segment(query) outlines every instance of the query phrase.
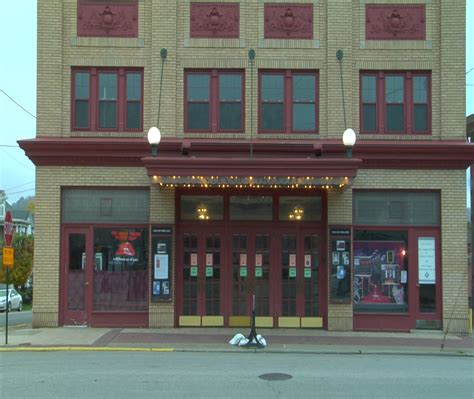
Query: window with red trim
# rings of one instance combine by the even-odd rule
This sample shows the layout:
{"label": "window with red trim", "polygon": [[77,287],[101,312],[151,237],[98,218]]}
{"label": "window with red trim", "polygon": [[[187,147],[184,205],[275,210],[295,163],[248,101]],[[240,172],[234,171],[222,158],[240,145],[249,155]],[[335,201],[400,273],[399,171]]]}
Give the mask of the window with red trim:
{"label": "window with red trim", "polygon": [[143,122],[143,69],[114,68],[79,68],[72,71],[72,115],[71,122],[73,130],[89,130],[94,131],[98,130],[117,131],[142,131]]}
{"label": "window with red trim", "polygon": [[244,96],[244,71],[216,70],[206,70],[204,71],[185,71],[185,130],[189,132],[242,132],[244,124],[244,114],[243,110]]}
{"label": "window with red trim", "polygon": [[262,71],[259,75],[259,131],[263,133],[316,133],[318,130],[318,75],[316,71],[306,71],[287,70],[283,71]]}
{"label": "window with red trim", "polygon": [[431,132],[431,74],[427,72],[400,72],[362,72],[360,79],[360,94],[361,98],[360,117],[360,132],[365,133],[410,134],[426,134]]}

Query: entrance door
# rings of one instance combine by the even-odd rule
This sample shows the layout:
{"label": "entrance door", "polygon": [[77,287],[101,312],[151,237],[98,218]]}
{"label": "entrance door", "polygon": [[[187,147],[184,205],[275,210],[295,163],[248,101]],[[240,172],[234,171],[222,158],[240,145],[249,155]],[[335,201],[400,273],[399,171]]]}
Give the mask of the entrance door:
{"label": "entrance door", "polygon": [[268,231],[253,230],[247,229],[235,229],[232,235],[231,261],[232,281],[232,302],[231,316],[245,316],[250,317],[252,313],[254,294],[255,296],[255,308],[257,316],[269,316],[272,314],[271,289],[271,237]]}
{"label": "entrance door", "polygon": [[91,234],[88,229],[78,228],[67,228],[64,233],[63,272],[63,299],[62,304],[64,325],[87,325],[89,322],[89,311],[91,306],[92,284],[92,241]]}
{"label": "entrance door", "polygon": [[183,283],[182,288],[182,308],[181,315],[186,316],[214,316],[221,315],[221,235],[218,231],[206,230],[199,230],[201,231],[189,230],[180,235],[182,250],[183,261],[181,270]]}
{"label": "entrance door", "polygon": [[411,284],[412,310],[415,320],[415,328],[421,328],[438,329],[442,328],[441,321],[441,283],[440,275],[441,271],[440,262],[440,243],[438,231],[428,229],[424,230],[416,229],[414,235],[412,248],[415,248],[414,259],[414,271],[416,284]]}
{"label": "entrance door", "polygon": [[320,232],[316,229],[286,229],[279,234],[280,242],[279,260],[281,292],[281,300],[278,307],[278,312],[280,316],[297,317],[323,317],[322,311],[325,307],[324,295],[322,294],[321,283],[325,281],[325,269],[322,265],[322,244]]}

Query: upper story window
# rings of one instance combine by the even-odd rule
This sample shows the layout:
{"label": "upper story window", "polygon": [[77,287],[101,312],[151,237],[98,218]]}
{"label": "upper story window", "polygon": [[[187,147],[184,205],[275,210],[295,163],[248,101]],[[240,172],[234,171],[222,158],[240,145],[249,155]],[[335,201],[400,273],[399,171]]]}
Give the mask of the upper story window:
{"label": "upper story window", "polygon": [[72,83],[72,128],[76,130],[142,131],[143,100],[143,69],[137,69],[115,68],[113,69],[81,68],[73,70]]}
{"label": "upper story window", "polygon": [[259,112],[259,131],[263,133],[316,133],[318,129],[317,111],[318,105],[318,76],[316,71],[295,71],[288,70],[284,71],[268,71],[260,72],[259,79],[259,99],[260,103]]}
{"label": "upper story window", "polygon": [[244,75],[243,71],[215,70],[209,70],[205,71],[187,71],[185,74],[185,130],[189,132],[242,132],[244,123],[243,107],[244,99]]}
{"label": "upper story window", "polygon": [[361,107],[360,111],[361,133],[413,134],[430,133],[431,129],[431,77],[430,73],[406,72],[363,72],[360,79]]}

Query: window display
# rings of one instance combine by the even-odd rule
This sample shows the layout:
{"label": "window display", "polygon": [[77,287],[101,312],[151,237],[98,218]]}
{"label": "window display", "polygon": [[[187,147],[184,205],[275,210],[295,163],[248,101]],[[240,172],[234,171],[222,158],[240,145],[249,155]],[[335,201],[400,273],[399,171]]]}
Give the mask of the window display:
{"label": "window display", "polygon": [[[95,261],[93,280],[93,310],[98,311],[113,311],[146,310],[148,306],[148,289],[147,252],[148,232],[146,228],[125,228],[116,227],[112,228],[94,228]],[[97,262],[99,256],[101,261]]]}
{"label": "window display", "polygon": [[407,238],[407,233],[402,231],[356,231],[354,245],[354,269],[353,294],[354,310],[362,312],[369,311],[392,312],[408,312],[408,285]]}

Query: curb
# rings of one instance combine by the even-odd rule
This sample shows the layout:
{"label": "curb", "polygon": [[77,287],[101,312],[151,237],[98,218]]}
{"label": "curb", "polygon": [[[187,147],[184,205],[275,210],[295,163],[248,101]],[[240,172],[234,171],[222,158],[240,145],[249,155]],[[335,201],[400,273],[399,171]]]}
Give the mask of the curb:
{"label": "curb", "polygon": [[317,355],[364,355],[387,356],[404,356],[455,357],[465,357],[474,358],[474,353],[469,353],[461,350],[454,352],[412,351],[414,352],[390,350],[385,351],[381,350],[316,350],[271,349],[241,348],[218,348],[214,349],[210,348],[164,348],[142,347],[103,347],[81,346],[43,346],[39,347],[31,346],[17,346],[15,347],[0,347],[0,352],[79,352],[149,352],[168,353],[172,352],[189,353],[231,353],[240,354],[257,353],[280,354]]}
{"label": "curb", "polygon": [[51,352],[70,351],[74,351],[78,352],[82,351],[86,352],[114,352],[134,352],[132,351],[141,352],[171,352],[175,351],[174,348],[150,348],[136,347],[138,348],[130,347],[97,347],[83,346],[85,347],[77,346],[59,346],[55,347],[0,347],[0,352]]}

